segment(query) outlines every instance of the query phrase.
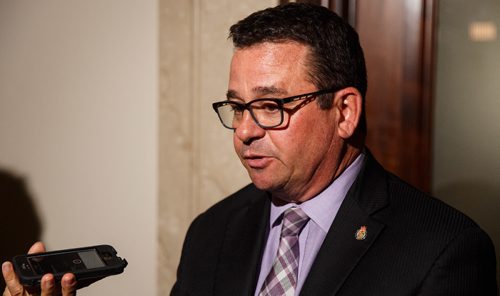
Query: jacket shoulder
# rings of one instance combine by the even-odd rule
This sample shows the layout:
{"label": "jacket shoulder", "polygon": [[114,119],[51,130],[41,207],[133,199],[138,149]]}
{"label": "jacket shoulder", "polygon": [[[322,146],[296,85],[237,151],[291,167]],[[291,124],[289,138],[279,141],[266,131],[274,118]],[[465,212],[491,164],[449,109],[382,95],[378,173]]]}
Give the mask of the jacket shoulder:
{"label": "jacket shoulder", "polygon": [[249,184],[244,187],[213,205],[200,215],[201,218],[216,217],[236,211],[243,209],[255,203],[260,202],[264,199],[268,198],[268,194],[264,191],[257,189],[254,184]]}
{"label": "jacket shoulder", "polygon": [[388,190],[391,207],[400,213],[395,213],[396,215],[401,217],[403,221],[418,222],[418,226],[429,232],[441,232],[448,233],[459,232],[467,228],[474,227],[479,227],[470,217],[439,199],[429,194],[422,191],[398,178],[398,177],[388,173]]}

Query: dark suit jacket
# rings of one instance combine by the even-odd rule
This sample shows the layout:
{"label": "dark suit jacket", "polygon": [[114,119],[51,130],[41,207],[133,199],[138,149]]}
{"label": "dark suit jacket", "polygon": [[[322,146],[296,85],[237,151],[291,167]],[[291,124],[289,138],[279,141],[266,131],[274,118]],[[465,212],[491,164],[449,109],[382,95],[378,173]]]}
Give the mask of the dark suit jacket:
{"label": "dark suit jacket", "polygon": [[[371,156],[367,155],[364,166],[345,199],[320,249],[303,286],[300,295],[456,295],[497,295],[495,252],[491,240],[472,220],[440,201],[417,190],[386,171]],[[184,244],[176,282],[170,295],[253,295],[258,275],[269,222],[270,196],[253,185],[249,185],[220,202],[196,218],[189,229]],[[355,240],[355,231],[365,225],[368,234],[364,240]]]}

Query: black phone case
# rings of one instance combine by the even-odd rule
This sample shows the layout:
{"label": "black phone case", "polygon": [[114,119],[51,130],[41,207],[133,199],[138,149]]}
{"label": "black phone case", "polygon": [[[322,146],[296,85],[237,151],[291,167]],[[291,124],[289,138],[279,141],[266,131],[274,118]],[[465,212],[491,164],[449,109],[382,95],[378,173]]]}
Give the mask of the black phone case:
{"label": "black phone case", "polygon": [[[115,249],[109,245],[99,245],[95,246],[52,251],[43,253],[21,255],[15,256],[12,260],[16,274],[17,274],[22,285],[29,287],[39,287],[43,274],[35,274],[30,268],[26,269],[23,265],[29,264],[27,258],[33,256],[57,254],[63,252],[79,252],[92,249],[96,249],[103,262],[105,262],[106,266],[97,268],[74,271],[69,271],[53,273],[54,277],[57,282],[60,282],[64,274],[71,272],[75,274],[77,281],[82,281],[94,279],[98,279],[113,275],[119,274],[123,272],[128,263],[125,259],[118,257]],[[113,256],[107,256],[106,260],[100,255],[104,253],[110,254]]]}

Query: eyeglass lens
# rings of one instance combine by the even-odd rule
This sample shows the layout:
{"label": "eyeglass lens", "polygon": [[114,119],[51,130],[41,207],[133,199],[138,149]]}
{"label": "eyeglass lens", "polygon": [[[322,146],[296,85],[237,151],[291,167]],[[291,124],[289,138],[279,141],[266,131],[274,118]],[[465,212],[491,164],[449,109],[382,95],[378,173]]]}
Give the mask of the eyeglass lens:
{"label": "eyeglass lens", "polygon": [[[247,108],[256,122],[263,127],[273,127],[279,125],[283,120],[282,115],[283,117],[282,107],[276,101],[270,100],[259,100],[251,103]],[[237,128],[240,124],[243,118],[243,114],[245,109],[244,105],[234,102],[226,102],[226,103],[218,107],[218,112],[222,122],[226,127],[233,128]]]}

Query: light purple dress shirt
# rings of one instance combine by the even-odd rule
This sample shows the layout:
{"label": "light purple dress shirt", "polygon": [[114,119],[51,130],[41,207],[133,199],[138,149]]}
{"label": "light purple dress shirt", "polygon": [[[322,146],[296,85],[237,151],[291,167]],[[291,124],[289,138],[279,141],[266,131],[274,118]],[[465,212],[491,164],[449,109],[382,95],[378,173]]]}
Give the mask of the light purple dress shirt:
{"label": "light purple dress shirt", "polygon": [[361,168],[364,156],[362,153],[336,180],[318,195],[311,199],[298,205],[291,203],[281,206],[276,206],[271,203],[270,220],[270,229],[261,264],[261,268],[256,288],[255,295],[258,295],[266,278],[272,267],[277,254],[279,244],[282,222],[279,218],[285,210],[293,206],[298,206],[307,214],[310,219],[304,227],[299,236],[299,257],[298,278],[295,295],[299,295],[301,289],[317,254],[340,207],[346,195],[356,178]]}

